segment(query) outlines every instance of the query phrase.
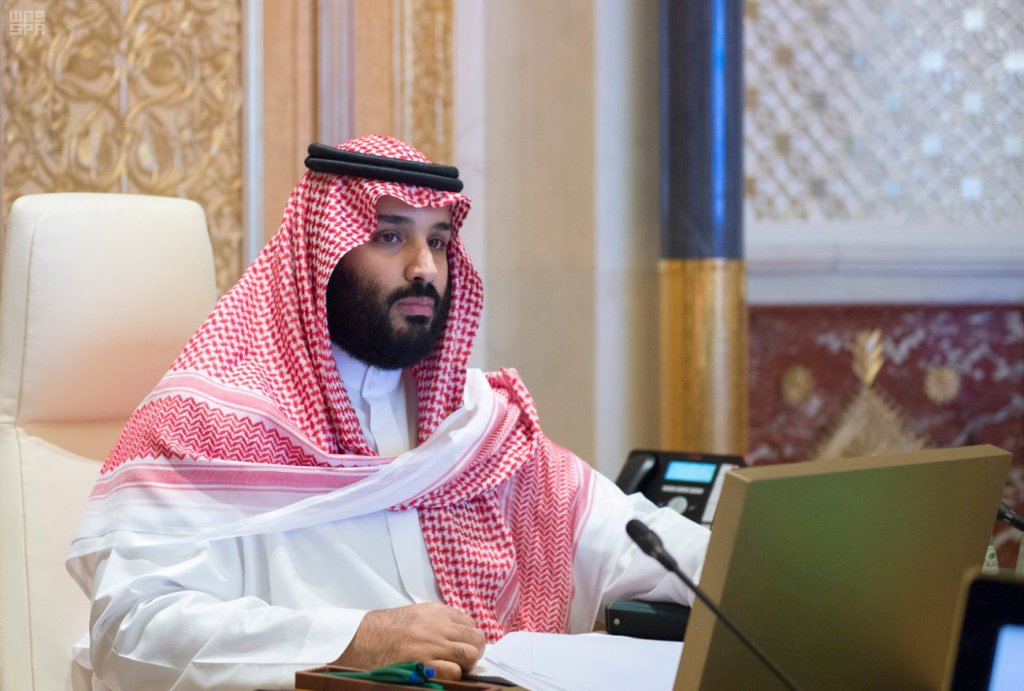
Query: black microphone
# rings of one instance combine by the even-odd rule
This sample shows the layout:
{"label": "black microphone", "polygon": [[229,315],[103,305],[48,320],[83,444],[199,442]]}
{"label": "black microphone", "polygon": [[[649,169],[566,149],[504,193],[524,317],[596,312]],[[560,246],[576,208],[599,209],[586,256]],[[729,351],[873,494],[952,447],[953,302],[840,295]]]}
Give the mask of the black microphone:
{"label": "black microphone", "polygon": [[1004,502],[1001,502],[999,509],[997,511],[997,519],[1004,522],[1018,530],[1024,531],[1024,518],[1018,514]]}
{"label": "black microphone", "polygon": [[710,599],[679,567],[675,559],[667,552],[659,536],[640,520],[632,519],[626,525],[626,532],[645,554],[652,557],[668,570],[680,578],[699,600],[707,606],[714,614],[751,652],[755,654],[784,685],[793,691],[798,691],[799,687],[751,640],[736,627],[732,622]]}

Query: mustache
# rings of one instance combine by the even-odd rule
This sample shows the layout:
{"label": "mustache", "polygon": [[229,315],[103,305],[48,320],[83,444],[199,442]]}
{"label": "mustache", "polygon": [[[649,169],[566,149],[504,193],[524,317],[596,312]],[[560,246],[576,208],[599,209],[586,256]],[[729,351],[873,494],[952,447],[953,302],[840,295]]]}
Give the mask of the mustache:
{"label": "mustache", "polygon": [[441,297],[436,288],[431,284],[415,281],[407,287],[399,289],[391,293],[387,300],[387,304],[389,308],[402,299],[412,297],[429,297],[434,300],[435,305],[440,301]]}

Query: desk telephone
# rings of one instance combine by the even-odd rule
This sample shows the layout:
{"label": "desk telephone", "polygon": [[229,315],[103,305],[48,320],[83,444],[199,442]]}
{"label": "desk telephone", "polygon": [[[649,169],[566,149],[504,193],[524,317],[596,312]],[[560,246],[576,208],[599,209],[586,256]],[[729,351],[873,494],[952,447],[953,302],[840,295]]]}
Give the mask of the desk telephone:
{"label": "desk telephone", "polygon": [[615,484],[626,493],[640,492],[658,506],[668,506],[694,521],[710,528],[721,492],[725,476],[731,470],[745,465],[741,456],[653,450],[632,450]]}

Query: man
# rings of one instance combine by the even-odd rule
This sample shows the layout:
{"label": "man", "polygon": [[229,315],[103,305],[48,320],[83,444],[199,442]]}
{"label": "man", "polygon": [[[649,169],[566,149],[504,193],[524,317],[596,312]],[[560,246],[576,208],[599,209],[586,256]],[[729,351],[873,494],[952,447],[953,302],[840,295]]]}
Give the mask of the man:
{"label": "man", "polygon": [[102,470],[72,548],[69,569],[92,599],[90,654],[95,688],[150,689],[288,687],[296,670],[334,662],[367,668],[409,659],[428,662],[450,679],[473,667],[487,642],[513,630],[580,631],[590,630],[603,603],[633,596],[690,602],[691,595],[629,543],[623,525],[636,516],[661,531],[685,569],[696,574],[702,562],[708,531],[638,497],[626,498],[613,484],[543,435],[529,392],[512,369],[486,374],[465,367],[482,308],[482,285],[457,235],[470,206],[452,170],[429,163],[420,152],[391,138],[369,135],[333,149],[313,145],[307,173],[290,196],[280,230],[199,329],[161,382],[133,415]]}

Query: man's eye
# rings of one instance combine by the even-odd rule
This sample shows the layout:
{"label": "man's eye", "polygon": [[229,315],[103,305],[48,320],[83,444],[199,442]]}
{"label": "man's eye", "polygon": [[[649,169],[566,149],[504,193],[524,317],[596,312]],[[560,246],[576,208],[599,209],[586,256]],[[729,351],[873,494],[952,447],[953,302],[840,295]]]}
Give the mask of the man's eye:
{"label": "man's eye", "polygon": [[390,231],[380,231],[374,237],[375,241],[385,244],[393,244],[399,241],[400,237],[397,233]]}
{"label": "man's eye", "polygon": [[448,242],[446,238],[431,238],[428,242],[431,249],[440,250],[446,249]]}

